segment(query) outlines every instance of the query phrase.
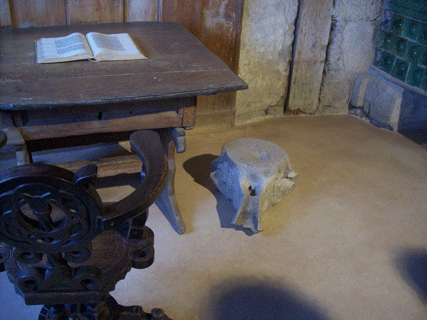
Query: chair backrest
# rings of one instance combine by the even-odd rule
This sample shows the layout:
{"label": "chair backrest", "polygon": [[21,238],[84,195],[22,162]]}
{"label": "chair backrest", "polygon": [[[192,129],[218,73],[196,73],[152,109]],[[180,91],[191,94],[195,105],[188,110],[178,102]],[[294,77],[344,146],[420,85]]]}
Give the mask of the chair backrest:
{"label": "chair backrest", "polygon": [[154,261],[153,232],[145,226],[148,208],[156,199],[162,190],[167,175],[166,158],[158,134],[151,131],[139,131],[132,134],[130,140],[133,149],[142,161],[143,172],[140,185],[128,196],[116,203],[104,206],[95,188],[96,166],[92,165],[82,168],[75,173],[55,166],[36,164],[14,167],[0,173],[0,269],[6,270],[10,280],[27,304],[60,305],[98,303],[108,297],[108,292],[114,289],[116,282],[122,279],[131,267],[140,268],[148,267]]}

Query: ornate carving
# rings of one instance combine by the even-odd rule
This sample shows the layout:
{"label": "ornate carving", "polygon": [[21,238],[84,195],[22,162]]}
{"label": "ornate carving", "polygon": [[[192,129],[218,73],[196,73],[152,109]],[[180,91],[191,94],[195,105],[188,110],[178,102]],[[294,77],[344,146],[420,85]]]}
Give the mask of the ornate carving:
{"label": "ornate carving", "polygon": [[38,164],[16,167],[3,173],[0,182],[0,271],[6,270],[16,290],[25,300],[26,304],[45,304],[39,319],[59,320],[66,319],[100,319],[104,320],[123,319],[169,319],[162,312],[156,311],[152,314],[147,314],[139,307],[120,307],[109,294],[131,268],[146,268],[154,262],[154,234],[145,224],[148,206],[152,204],[162,190],[166,175],[165,156],[157,133],[147,131],[134,133],[131,137],[131,144],[142,160],[145,171],[140,186],[129,196],[118,203],[108,207],[104,207],[94,187],[96,172],[96,166],[87,166],[74,173],[57,167]]}

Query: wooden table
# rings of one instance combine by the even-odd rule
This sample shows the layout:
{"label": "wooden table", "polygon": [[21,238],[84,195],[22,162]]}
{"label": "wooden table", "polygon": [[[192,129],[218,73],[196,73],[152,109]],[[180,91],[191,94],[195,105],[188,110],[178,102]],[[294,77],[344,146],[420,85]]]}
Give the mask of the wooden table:
{"label": "wooden table", "polygon": [[[2,153],[13,152],[18,164],[32,163],[32,152],[127,140],[132,132],[142,129],[155,129],[160,131],[169,162],[169,181],[159,201],[165,209],[164,213],[178,233],[183,233],[185,229],[173,194],[174,162],[175,147],[179,153],[185,150],[184,128],[189,129],[195,125],[196,96],[247,89],[247,85],[179,23],[151,22],[104,24],[18,29],[0,28],[0,127],[8,135],[8,141]],[[36,64],[34,42],[43,37],[59,37],[75,32],[87,33],[92,31],[107,33],[128,33],[148,58],[147,60],[94,62],[80,61],[51,64]],[[98,161],[99,176],[140,170],[139,163],[131,157]],[[67,163],[62,166],[73,170],[90,162],[81,160],[79,163]]]}

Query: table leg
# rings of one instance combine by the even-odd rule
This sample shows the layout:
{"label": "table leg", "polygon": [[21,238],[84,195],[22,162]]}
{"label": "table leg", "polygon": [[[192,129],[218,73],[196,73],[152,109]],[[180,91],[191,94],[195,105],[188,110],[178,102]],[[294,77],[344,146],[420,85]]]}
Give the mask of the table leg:
{"label": "table leg", "polygon": [[168,170],[168,174],[165,186],[163,191],[157,199],[155,203],[165,216],[175,231],[179,234],[184,234],[186,227],[182,219],[181,214],[176,199],[174,185],[176,167],[175,164],[175,153],[178,148],[178,152],[183,152],[185,148],[185,144],[184,135],[176,128],[171,129],[161,130],[160,134],[162,139],[163,146],[167,156]]}

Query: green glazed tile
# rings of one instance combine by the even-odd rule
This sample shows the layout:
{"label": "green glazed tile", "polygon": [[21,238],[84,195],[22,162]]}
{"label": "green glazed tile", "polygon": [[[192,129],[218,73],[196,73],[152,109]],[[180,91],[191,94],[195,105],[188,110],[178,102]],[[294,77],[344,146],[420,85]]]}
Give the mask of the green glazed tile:
{"label": "green glazed tile", "polygon": [[405,81],[409,66],[409,63],[405,61],[397,58],[393,66],[392,75],[399,79],[403,81]]}
{"label": "green glazed tile", "polygon": [[418,36],[418,40],[420,43],[424,43],[427,44],[427,24],[423,24],[422,26],[421,24],[420,31]]}
{"label": "green glazed tile", "polygon": [[411,65],[408,75],[407,81],[410,85],[418,87],[420,87],[422,83],[426,73],[426,69],[417,66]]}
{"label": "green glazed tile", "polygon": [[421,89],[427,90],[427,75],[426,77],[425,75],[424,80],[421,86],[423,88]]}
{"label": "green glazed tile", "polygon": [[393,44],[393,52],[400,57],[404,57],[406,52],[407,44],[408,46],[408,41],[405,39],[400,37],[396,37],[396,39],[394,43]]}
{"label": "green glazed tile", "polygon": [[408,19],[406,19],[405,28],[404,26],[404,31],[403,35],[406,37],[414,40],[417,39],[421,29],[421,24],[418,22],[414,20]]}
{"label": "green glazed tile", "polygon": [[384,51],[382,51],[381,58],[378,67],[387,72],[391,74],[391,73],[395,59],[395,57],[394,55]]}
{"label": "green glazed tile", "polygon": [[380,48],[387,50],[392,50],[393,46],[393,43],[395,43],[395,38],[391,33],[385,32],[381,32]]}
{"label": "green glazed tile", "polygon": [[427,47],[424,46],[423,49],[422,53],[421,51],[420,59],[419,63],[424,66],[427,67]]}
{"label": "green glazed tile", "polygon": [[407,47],[408,47],[407,51],[406,60],[412,63],[417,64],[420,58],[420,56],[422,52],[422,47],[418,45],[413,42],[409,42]]}
{"label": "green glazed tile", "polygon": [[394,34],[399,35],[403,34],[402,33],[403,28],[405,24],[405,18],[402,16],[394,13],[393,18],[391,25],[391,30]]}

